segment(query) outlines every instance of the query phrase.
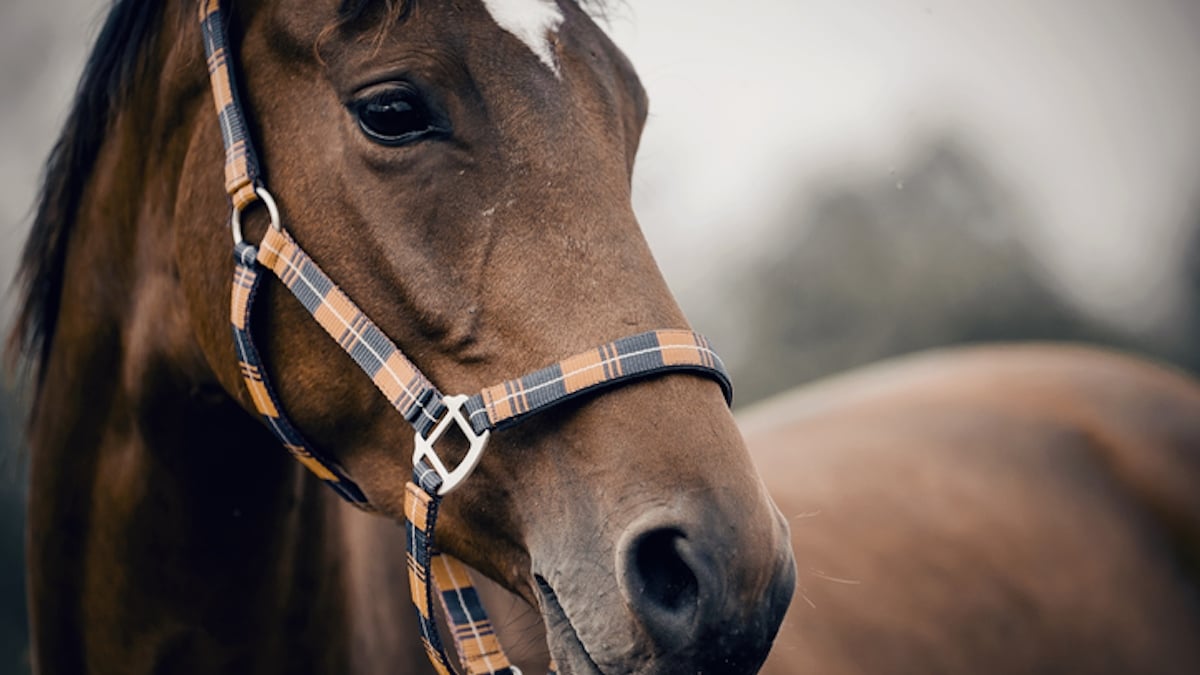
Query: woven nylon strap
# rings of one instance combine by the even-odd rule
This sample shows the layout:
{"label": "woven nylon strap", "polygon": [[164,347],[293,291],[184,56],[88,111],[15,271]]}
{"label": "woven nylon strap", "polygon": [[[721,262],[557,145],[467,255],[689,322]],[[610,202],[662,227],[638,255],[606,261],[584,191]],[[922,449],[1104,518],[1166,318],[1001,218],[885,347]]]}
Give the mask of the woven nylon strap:
{"label": "woven nylon strap", "polygon": [[256,199],[254,190],[258,183],[258,165],[238,96],[224,13],[221,6],[221,0],[201,0],[200,18],[210,80],[226,153],[225,170],[225,187],[236,209],[243,209]]}
{"label": "woven nylon strap", "polygon": [[[254,340],[252,314],[264,267],[274,273],[321,326],[351,357],[416,432],[418,444],[451,416],[444,396],[322,271],[283,230],[274,212],[272,225],[258,248],[237,239],[234,255],[236,261],[231,303],[231,323],[245,386],[268,427],[291,454],[351,504],[368,511],[373,510],[366,496],[335,461],[312,446],[289,420],[269,380]],[[690,371],[716,380],[731,403],[732,386],[720,360],[703,337],[688,331],[665,329],[620,339],[517,379],[495,385],[461,401],[462,412],[474,435],[512,426],[531,415],[592,390],[666,372]],[[434,532],[444,479],[428,462],[441,463],[434,454],[414,461],[414,480],[407,485],[405,505],[409,579],[424,649],[440,675],[454,673],[440,641],[433,610],[434,596],[441,602],[461,662],[469,675],[511,675],[515,671],[502,650],[463,563],[434,549]],[[221,0],[201,0],[200,17],[213,93],[226,152],[225,183],[235,217],[265,193],[237,91]]]}
{"label": "woven nylon strap", "polygon": [[[435,472],[418,465],[412,482],[407,485],[405,503],[407,542],[407,564],[413,605],[417,608],[420,636],[428,657],[440,675],[448,675],[452,672],[442,646],[432,609],[435,594],[441,602],[460,661],[468,673],[512,673],[512,668],[497,639],[494,629],[472,584],[465,565],[450,556],[437,552],[433,545],[433,534],[441,501],[438,495],[441,477]],[[550,675],[557,669],[551,664]]]}

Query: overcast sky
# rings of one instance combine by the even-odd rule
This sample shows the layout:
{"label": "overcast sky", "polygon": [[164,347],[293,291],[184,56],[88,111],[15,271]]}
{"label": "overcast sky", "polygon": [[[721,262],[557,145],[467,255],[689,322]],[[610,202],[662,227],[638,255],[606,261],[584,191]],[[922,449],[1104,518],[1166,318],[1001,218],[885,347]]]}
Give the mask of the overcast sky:
{"label": "overcast sky", "polygon": [[[1037,235],[1050,266],[1095,308],[1119,311],[1127,321],[1152,321],[1166,309],[1151,300],[1169,297],[1173,282],[1171,261],[1181,229],[1198,207],[1200,176],[1200,3],[1187,0],[710,0],[637,0],[615,7],[610,30],[638,67],[652,98],[652,113],[635,179],[635,198],[646,232],[671,282],[683,287],[704,282],[704,262],[727,252],[748,256],[763,243],[765,225],[807,182],[842,173],[890,175],[930,134],[948,128],[964,136],[1046,227]],[[38,172],[60,123],[104,2],[93,0],[5,0],[0,9],[0,145],[0,272],[7,279],[24,231]]]}
{"label": "overcast sky", "polygon": [[[1182,228],[1200,209],[1200,4],[1183,0],[743,0],[689,0],[685,14],[676,2],[633,2],[613,19],[613,33],[639,68],[652,99],[653,116],[642,152],[637,194],[643,223],[657,251],[695,247],[694,255],[663,255],[663,265],[680,284],[712,267],[693,263],[706,249],[761,248],[767,216],[792,203],[787,194],[830,173],[890,175],[931,134],[946,128],[963,135],[1046,228],[1035,234],[1051,268],[1094,308],[1118,312],[1125,322],[1160,319],[1176,279],[1171,264]],[[699,231],[728,245],[714,245],[692,235]]]}

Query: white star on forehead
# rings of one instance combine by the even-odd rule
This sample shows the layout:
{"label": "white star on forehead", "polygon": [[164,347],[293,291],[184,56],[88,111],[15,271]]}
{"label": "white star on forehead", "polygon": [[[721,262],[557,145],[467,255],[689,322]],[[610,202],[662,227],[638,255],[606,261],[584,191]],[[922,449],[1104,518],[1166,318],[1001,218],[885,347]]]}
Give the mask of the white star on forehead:
{"label": "white star on forehead", "polygon": [[552,49],[551,35],[557,31],[565,18],[554,0],[483,0],[485,6],[495,21],[501,28],[517,37],[549,68],[558,76],[560,71]]}

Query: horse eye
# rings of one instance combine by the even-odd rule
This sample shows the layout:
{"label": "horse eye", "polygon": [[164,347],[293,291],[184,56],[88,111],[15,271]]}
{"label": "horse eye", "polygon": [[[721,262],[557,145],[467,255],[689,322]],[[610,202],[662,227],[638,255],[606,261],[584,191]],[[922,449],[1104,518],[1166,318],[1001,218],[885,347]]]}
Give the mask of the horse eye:
{"label": "horse eye", "polygon": [[390,86],[350,105],[360,128],[367,137],[376,143],[392,146],[408,144],[429,136],[446,132],[445,126],[432,112],[418,93],[406,86]]}

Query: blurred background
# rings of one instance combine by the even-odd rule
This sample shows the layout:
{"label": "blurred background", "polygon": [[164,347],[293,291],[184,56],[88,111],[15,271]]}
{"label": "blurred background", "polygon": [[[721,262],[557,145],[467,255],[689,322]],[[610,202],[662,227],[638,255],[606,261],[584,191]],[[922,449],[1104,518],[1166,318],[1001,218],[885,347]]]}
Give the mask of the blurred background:
{"label": "blurred background", "polygon": [[[740,407],[784,389],[886,357],[946,344],[994,340],[1063,339],[1109,344],[1200,372],[1200,3],[1191,0],[1006,0],[690,0],[687,4],[634,0],[608,9],[607,27],[638,68],[653,102],[634,181],[635,207],[665,274],[696,328],[712,337],[734,374]],[[0,327],[7,333],[13,300],[9,289],[44,159],[62,123],[82,64],[108,3],[102,0],[6,0],[0,8],[0,266]],[[0,673],[26,669],[22,569],[24,465],[20,436],[21,395],[10,381],[0,397]]]}

